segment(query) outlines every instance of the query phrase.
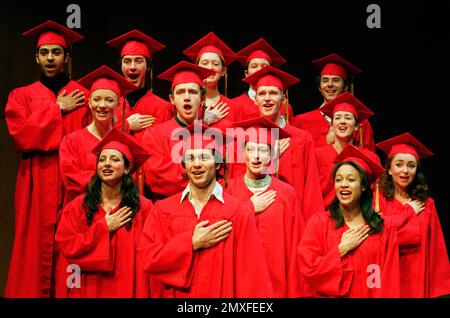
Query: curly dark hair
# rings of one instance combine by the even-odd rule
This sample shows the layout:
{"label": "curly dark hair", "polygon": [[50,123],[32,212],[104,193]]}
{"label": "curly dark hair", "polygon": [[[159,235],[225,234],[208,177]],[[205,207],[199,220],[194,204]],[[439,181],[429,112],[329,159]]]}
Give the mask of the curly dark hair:
{"label": "curly dark hair", "polygon": [[[373,234],[381,231],[383,227],[384,222],[379,213],[378,213],[373,210],[372,199],[372,191],[370,188],[370,183],[369,178],[365,172],[356,164],[352,162],[341,162],[336,164],[333,170],[332,175],[334,180],[337,171],[341,166],[346,165],[350,165],[355,168],[358,172],[361,178],[361,188],[365,188],[361,195],[361,199],[360,206],[362,213],[364,219],[370,227],[369,234]],[[344,225],[344,219],[338,198],[336,196],[331,203],[327,208],[329,210],[331,217],[334,221],[336,225],[336,230]]]}
{"label": "curly dark hair", "polygon": [[[93,216],[98,210],[98,206],[102,203],[101,186],[102,181],[97,172],[96,172],[88,184],[86,188],[84,203],[86,211],[86,216],[88,225],[92,224]],[[120,203],[120,207],[126,206],[132,209],[132,213],[130,218],[133,218],[140,209],[140,201],[139,192],[131,173],[127,173],[122,176],[121,183],[121,193],[122,199]],[[122,154],[126,168],[130,168],[130,162],[126,156]],[[128,231],[131,227],[131,222],[128,222],[125,226]]]}
{"label": "curly dark hair", "polygon": [[[415,177],[413,181],[410,185],[408,189],[408,193],[411,198],[423,202],[430,196],[430,190],[426,180],[420,160],[416,159],[417,163],[417,169]],[[394,156],[387,158],[385,166],[386,171],[380,179],[379,184],[381,190],[385,198],[390,201],[394,199],[395,195],[395,188],[392,176],[388,172],[391,166]]]}

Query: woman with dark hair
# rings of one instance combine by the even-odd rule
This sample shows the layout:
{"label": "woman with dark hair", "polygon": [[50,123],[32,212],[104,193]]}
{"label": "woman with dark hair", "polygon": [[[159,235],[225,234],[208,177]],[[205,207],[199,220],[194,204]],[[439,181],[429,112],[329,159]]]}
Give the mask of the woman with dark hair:
{"label": "woman with dark hair", "polygon": [[386,218],[390,218],[397,229],[400,251],[401,297],[435,297],[450,294],[450,271],[446,246],[434,201],[430,196],[420,160],[433,154],[427,148],[409,133],[405,133],[377,144],[377,147],[387,154],[386,171],[380,179],[380,207]]}
{"label": "woman with dark hair", "polygon": [[149,156],[147,150],[135,142],[132,137],[126,135],[114,128],[92,151],[97,154],[97,170],[87,186],[85,194],[79,196],[67,205],[64,210],[56,234],[56,241],[64,257],[70,265],[67,270],[73,272],[65,277],[68,290],[68,297],[149,297],[148,279],[143,271],[139,257],[136,252],[136,247],[146,216],[152,207],[152,202],[140,196],[131,173],[138,168]]}
{"label": "woman with dark hair", "polygon": [[310,288],[317,297],[396,297],[400,295],[398,246],[396,232],[389,221],[385,222],[372,206],[372,193],[370,184],[385,171],[380,165],[371,159],[363,152],[352,145],[348,145],[335,160],[336,165],[333,170],[334,183],[336,196],[326,212],[313,215],[308,224],[299,246],[299,260],[300,270]]}
{"label": "woman with dark hair", "polygon": [[[318,164],[322,193],[324,200],[325,206],[328,206],[335,197],[334,182],[331,177],[331,173],[333,168],[333,161],[348,144],[354,144],[354,135],[359,129],[359,123],[372,116],[373,112],[354,96],[347,91],[325,104],[321,109],[323,113],[331,118],[331,128],[335,137],[332,143],[316,148],[316,155]],[[378,156],[374,153],[367,151],[366,154],[374,160],[380,163]]]}

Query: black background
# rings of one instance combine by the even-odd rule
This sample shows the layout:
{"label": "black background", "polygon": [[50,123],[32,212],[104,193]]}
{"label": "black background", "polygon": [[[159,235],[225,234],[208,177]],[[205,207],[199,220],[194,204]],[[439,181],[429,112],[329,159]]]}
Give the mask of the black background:
{"label": "black background", "polygon": [[[376,143],[408,130],[436,154],[423,162],[431,187],[447,242],[450,247],[450,201],[448,191],[449,172],[448,137],[448,97],[450,93],[449,50],[450,39],[447,21],[450,15],[450,2],[412,1],[373,2],[381,6],[381,29],[369,29],[366,24],[368,1],[302,1],[297,3],[278,1],[265,2],[229,1],[186,1],[182,3],[167,1],[150,1],[100,2],[74,0],[70,2],[39,1],[32,4],[15,2],[2,5],[0,16],[1,33],[8,34],[1,39],[19,39],[20,45],[11,46],[7,40],[0,43],[2,66],[1,85],[9,89],[30,83],[39,77],[39,71],[34,62],[34,45],[19,34],[49,19],[64,24],[68,15],[66,8],[69,3],[78,3],[81,8],[81,29],[76,30],[85,36],[84,40],[73,47],[73,78],[77,79],[105,63],[119,71],[118,53],[104,42],[133,29],[139,29],[167,46],[154,55],[154,71],[157,75],[183,58],[182,51],[210,31],[215,32],[236,52],[262,36],[289,61],[280,68],[303,80],[288,91],[296,115],[317,108],[321,102],[321,96],[312,80],[319,72],[310,61],[334,52],[346,58],[365,72],[355,80],[355,95],[376,113],[371,119]],[[247,86],[239,80],[244,76],[242,66],[236,62],[229,66],[229,97],[240,95]],[[167,99],[170,84],[156,79],[154,93]],[[10,63],[8,57],[16,54],[29,56],[29,64],[17,65]],[[20,69],[35,68],[34,78],[21,76]],[[2,114],[7,96],[1,96]]]}

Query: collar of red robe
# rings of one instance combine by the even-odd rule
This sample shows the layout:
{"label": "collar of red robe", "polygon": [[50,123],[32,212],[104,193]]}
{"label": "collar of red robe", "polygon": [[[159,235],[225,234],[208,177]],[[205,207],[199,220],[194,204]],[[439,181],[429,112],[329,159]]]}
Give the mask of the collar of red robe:
{"label": "collar of red robe", "polygon": [[175,118],[176,122],[182,127],[187,127],[188,125],[183,122],[179,119],[177,114],[176,113]]}
{"label": "collar of red robe", "polygon": [[138,89],[134,91],[127,95],[126,94],[126,98],[131,108],[136,104],[138,100],[142,98],[148,91],[147,87],[144,86],[144,87]]}
{"label": "collar of red robe", "polygon": [[64,72],[59,74],[54,77],[50,78],[46,76],[42,73],[41,74],[40,82],[46,87],[52,91],[56,97],[61,89],[68,84],[70,80]]}

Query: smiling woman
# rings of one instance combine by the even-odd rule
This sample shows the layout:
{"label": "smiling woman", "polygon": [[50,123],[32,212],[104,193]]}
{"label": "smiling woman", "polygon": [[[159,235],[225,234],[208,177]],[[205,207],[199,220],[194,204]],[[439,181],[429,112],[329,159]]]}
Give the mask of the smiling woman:
{"label": "smiling woman", "polygon": [[335,297],[361,297],[365,298],[394,297],[399,297],[400,293],[399,255],[396,231],[390,220],[383,220],[379,214],[372,208],[372,192],[369,185],[385,171],[382,167],[359,149],[349,144],[334,161],[336,165],[333,171],[334,184],[336,196],[326,212],[318,213],[311,218],[306,228],[298,249],[300,264],[300,269],[310,289],[316,296]]}
{"label": "smiling woman", "polygon": [[97,155],[96,173],[92,176],[86,189],[86,193],[77,197],[66,206],[62,214],[55,238],[63,256],[59,260],[57,270],[57,281],[66,283],[67,277],[66,266],[73,263],[81,268],[81,279],[82,285],[77,288],[71,288],[67,286],[60,286],[57,297],[149,297],[148,281],[141,267],[139,258],[135,252],[136,244],[146,216],[152,206],[150,201],[139,195],[136,185],[131,174],[149,157],[148,151],[136,143],[133,138],[115,128],[101,140],[91,152]]}
{"label": "smiling woman", "polygon": [[401,292],[401,297],[437,297],[450,293],[450,270],[448,260],[448,254],[439,218],[434,201],[430,196],[428,184],[425,179],[421,160],[434,154],[408,132],[376,144],[387,156],[386,167],[387,171],[380,180],[381,189],[380,206],[386,217],[392,218],[398,233],[400,250]]}
{"label": "smiling woman", "polygon": [[119,97],[137,88],[127,81],[121,76],[106,66],[102,66],[79,80],[79,83],[86,87],[90,87],[89,106],[92,116],[92,121],[87,127],[77,130],[63,138],[60,148],[60,164],[64,186],[64,206],[76,197],[84,192],[86,186],[95,170],[95,157],[91,152],[98,142],[113,128],[115,117],[115,113],[119,105]]}

